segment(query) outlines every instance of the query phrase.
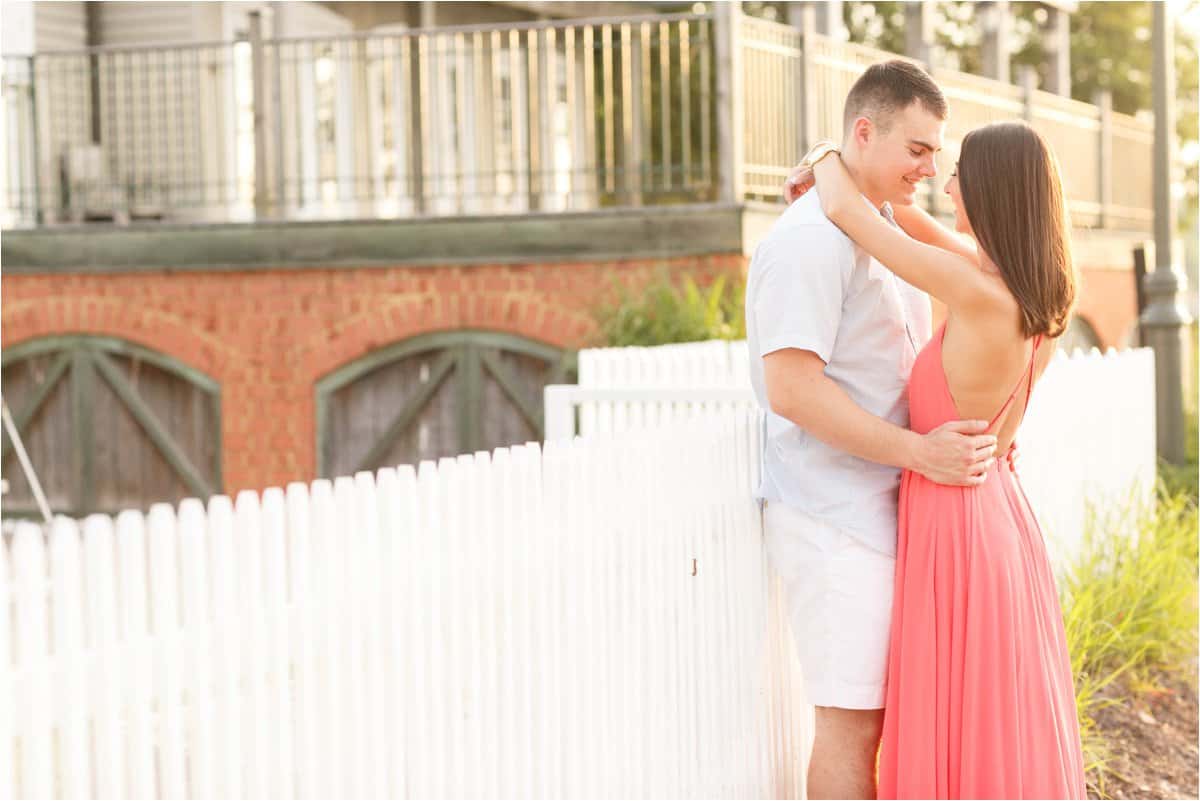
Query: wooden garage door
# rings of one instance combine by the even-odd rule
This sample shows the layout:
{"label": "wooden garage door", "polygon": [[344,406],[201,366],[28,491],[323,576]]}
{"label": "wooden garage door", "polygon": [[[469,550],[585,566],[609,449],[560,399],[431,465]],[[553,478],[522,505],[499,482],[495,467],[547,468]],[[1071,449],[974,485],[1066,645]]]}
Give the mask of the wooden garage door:
{"label": "wooden garage door", "polygon": [[318,473],[328,478],[391,465],[416,462],[543,439],[542,389],[548,384],[574,381],[574,353],[509,335],[483,332],[450,332],[417,337],[376,351],[322,379],[317,385]]}
{"label": "wooden garage door", "polygon": [[[121,340],[84,336],[40,338],[0,352],[4,395],[53,512],[77,516],[99,511],[111,513],[128,508],[144,508],[155,502],[176,502],[188,496],[205,498],[221,489],[219,387],[211,378],[162,354]],[[0,469],[11,487],[4,500],[4,515],[33,515],[36,511],[33,496],[7,434],[2,439]]]}

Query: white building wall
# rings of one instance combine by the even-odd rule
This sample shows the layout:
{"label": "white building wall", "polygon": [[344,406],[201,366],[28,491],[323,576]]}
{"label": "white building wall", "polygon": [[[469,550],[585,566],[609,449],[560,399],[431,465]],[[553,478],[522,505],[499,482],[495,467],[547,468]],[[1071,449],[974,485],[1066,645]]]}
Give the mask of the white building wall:
{"label": "white building wall", "polygon": [[[81,2],[34,2],[34,45],[37,51],[84,48],[87,44],[87,19],[85,3]],[[4,17],[8,16],[8,4],[5,3]]]}
{"label": "white building wall", "polygon": [[33,52],[35,44],[34,4],[29,0],[19,1],[3,3],[0,9],[0,53],[6,56],[15,55],[27,55]]}
{"label": "white building wall", "polygon": [[197,41],[197,32],[193,24],[193,6],[202,5],[182,2],[100,2],[96,3],[97,43],[109,46],[163,45],[174,43]]}

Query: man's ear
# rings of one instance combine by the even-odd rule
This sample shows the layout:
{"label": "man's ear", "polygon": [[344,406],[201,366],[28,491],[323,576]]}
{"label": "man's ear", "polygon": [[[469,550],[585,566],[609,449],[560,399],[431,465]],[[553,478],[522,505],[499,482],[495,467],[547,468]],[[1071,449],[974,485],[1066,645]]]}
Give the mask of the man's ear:
{"label": "man's ear", "polygon": [[868,144],[874,133],[874,127],[872,122],[868,117],[860,116],[853,121],[851,132],[854,141],[860,148]]}

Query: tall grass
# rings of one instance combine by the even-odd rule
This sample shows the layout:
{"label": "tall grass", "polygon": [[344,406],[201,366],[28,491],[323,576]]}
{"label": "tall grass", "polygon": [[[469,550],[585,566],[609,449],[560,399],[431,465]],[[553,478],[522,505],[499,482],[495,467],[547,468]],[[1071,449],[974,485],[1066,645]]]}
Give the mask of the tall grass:
{"label": "tall grass", "polygon": [[1172,491],[1162,484],[1153,510],[1094,517],[1084,536],[1083,555],[1061,582],[1062,605],[1075,682],[1077,709],[1082,731],[1088,780],[1103,796],[1109,752],[1094,719],[1101,709],[1127,701],[1120,693],[1122,687],[1143,685],[1162,672],[1192,677],[1196,658],[1198,622],[1197,587],[1198,552],[1196,503],[1187,492]]}

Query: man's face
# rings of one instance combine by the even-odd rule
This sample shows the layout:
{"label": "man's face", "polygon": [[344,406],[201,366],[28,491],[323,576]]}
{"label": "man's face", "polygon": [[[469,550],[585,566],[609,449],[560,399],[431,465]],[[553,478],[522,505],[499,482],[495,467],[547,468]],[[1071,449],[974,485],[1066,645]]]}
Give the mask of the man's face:
{"label": "man's face", "polygon": [[922,180],[936,176],[935,154],[942,149],[945,122],[925,109],[921,103],[915,102],[901,111],[893,114],[887,131],[881,133],[877,126],[872,127],[866,141],[860,143],[864,176],[871,185],[874,200],[881,203],[887,201],[894,205],[908,205],[914,202],[918,184]]}

